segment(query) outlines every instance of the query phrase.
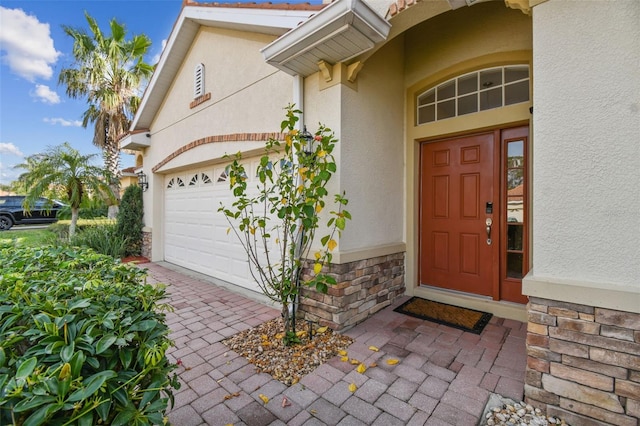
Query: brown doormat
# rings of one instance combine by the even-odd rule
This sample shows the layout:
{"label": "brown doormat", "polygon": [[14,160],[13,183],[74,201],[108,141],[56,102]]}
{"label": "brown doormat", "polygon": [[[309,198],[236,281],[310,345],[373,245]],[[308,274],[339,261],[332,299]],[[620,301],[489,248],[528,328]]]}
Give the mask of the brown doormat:
{"label": "brown doormat", "polygon": [[491,318],[492,314],[451,305],[432,301],[416,297],[413,297],[395,309],[394,311],[418,318],[445,325],[472,333],[476,334],[480,334]]}

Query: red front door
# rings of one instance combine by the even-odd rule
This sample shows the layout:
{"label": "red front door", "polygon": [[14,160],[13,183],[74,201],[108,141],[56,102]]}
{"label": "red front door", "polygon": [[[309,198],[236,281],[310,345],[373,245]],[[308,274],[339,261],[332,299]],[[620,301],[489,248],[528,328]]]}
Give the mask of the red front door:
{"label": "red front door", "polygon": [[499,240],[499,186],[500,131],[431,142],[421,144],[421,190],[420,235],[420,284],[433,286],[499,298],[498,273],[500,238]]}

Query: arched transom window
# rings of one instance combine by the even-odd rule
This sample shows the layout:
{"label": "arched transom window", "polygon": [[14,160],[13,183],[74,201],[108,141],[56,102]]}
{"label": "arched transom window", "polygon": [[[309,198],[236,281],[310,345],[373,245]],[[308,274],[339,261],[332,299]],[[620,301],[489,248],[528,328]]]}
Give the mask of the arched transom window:
{"label": "arched transom window", "polygon": [[423,124],[500,107],[529,101],[529,65],[511,65],[485,69],[465,74],[449,80],[427,90],[419,95],[417,99],[417,124]]}

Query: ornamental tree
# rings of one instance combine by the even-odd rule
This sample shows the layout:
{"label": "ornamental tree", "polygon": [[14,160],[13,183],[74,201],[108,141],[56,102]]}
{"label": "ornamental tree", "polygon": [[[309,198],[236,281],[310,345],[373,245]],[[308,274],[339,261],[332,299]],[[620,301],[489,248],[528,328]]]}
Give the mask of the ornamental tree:
{"label": "ornamental tree", "polygon": [[327,207],[326,199],[330,195],[326,187],[337,168],[333,153],[335,145],[338,141],[330,129],[321,124],[314,136],[301,134],[296,128],[300,112],[290,105],[286,108],[286,118],[281,124],[284,142],[272,138],[267,142],[256,173],[258,180],[257,188],[248,188],[246,171],[240,153],[236,154],[233,161],[227,168],[228,180],[235,199],[230,207],[222,206],[217,210],[225,215],[230,225],[229,232],[233,229],[248,257],[250,272],[263,293],[272,300],[281,304],[284,324],[284,343],[289,344],[296,342],[295,327],[295,305],[305,260],[314,266],[310,279],[303,283],[323,293],[327,292],[328,286],[336,284],[335,278],[324,271],[323,267],[332,263],[332,253],[338,245],[337,240],[351,215],[344,208],[348,202],[343,193],[334,195],[334,208],[324,215],[327,221],[321,229],[325,234],[314,244],[316,232],[322,225],[319,214]]}

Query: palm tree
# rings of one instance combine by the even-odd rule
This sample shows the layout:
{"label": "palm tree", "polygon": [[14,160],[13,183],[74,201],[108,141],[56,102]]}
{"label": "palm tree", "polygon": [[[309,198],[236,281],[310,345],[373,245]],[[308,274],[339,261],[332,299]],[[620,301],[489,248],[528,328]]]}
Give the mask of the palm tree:
{"label": "palm tree", "polygon": [[90,193],[105,195],[111,199],[115,198],[113,193],[105,178],[105,170],[90,163],[97,154],[83,155],[68,144],[68,142],[58,146],[49,148],[44,152],[27,157],[25,163],[20,164],[15,167],[27,170],[21,177],[25,184],[28,192],[24,204],[24,209],[28,211],[38,198],[51,188],[60,188],[65,193],[71,209],[71,223],[69,229],[69,238],[74,235],[79,214],[79,210],[82,199]]}
{"label": "palm tree", "polygon": [[104,163],[111,176],[109,184],[116,195],[115,203],[109,207],[109,218],[115,218],[119,202],[120,152],[119,138],[128,131],[132,118],[140,104],[139,89],[141,84],[151,76],[154,68],[143,61],[143,57],[152,43],[146,35],[136,35],[130,40],[125,40],[126,32],[125,26],[114,19],[110,21],[111,34],[105,37],[95,19],[85,12],[91,33],[63,25],[64,32],[74,39],[73,54],[75,62],[73,67],[62,69],[59,76],[59,83],[65,85],[67,95],[75,99],[87,99],[88,108],[83,115],[83,128],[90,123],[94,123],[94,134],[93,143],[103,151]]}

